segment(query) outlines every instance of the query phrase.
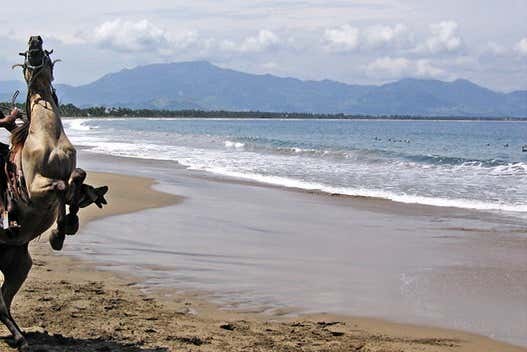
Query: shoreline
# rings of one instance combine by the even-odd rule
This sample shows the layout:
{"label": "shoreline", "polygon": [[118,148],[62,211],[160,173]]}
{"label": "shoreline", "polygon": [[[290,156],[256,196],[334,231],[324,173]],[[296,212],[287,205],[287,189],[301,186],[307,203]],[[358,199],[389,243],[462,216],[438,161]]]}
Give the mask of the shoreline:
{"label": "shoreline", "polygon": [[[31,245],[35,265],[26,284],[16,298],[13,313],[23,327],[30,327],[29,341],[34,344],[45,345],[52,351],[62,351],[75,346],[77,351],[94,351],[101,348],[136,351],[146,347],[168,352],[182,348],[201,351],[238,350],[242,351],[258,350],[317,351],[323,349],[330,351],[366,350],[445,351],[525,351],[526,349],[474,334],[445,329],[387,322],[382,320],[325,314],[307,315],[292,318],[226,311],[211,303],[177,292],[167,300],[162,291],[147,296],[141,291],[136,278],[112,272],[96,270],[96,263],[52,253],[47,242],[42,240]],[[82,211],[82,224],[105,217],[180,203],[182,198],[153,190],[154,180],[129,176],[89,172],[89,183],[110,185],[109,207],[101,211],[95,208]],[[57,338],[49,333],[60,334],[67,343],[64,347],[54,346]],[[93,311],[87,307],[94,298],[103,304]],[[142,314],[132,313],[136,306]],[[34,326],[40,326],[49,332],[41,331]],[[89,329],[80,327],[88,322]],[[35,310],[38,316],[32,316]],[[30,295],[37,292],[36,297]]]}
{"label": "shoreline", "polygon": [[438,213],[447,214],[460,213],[466,216],[473,217],[482,214],[493,219],[506,219],[518,223],[522,231],[527,233],[527,223],[524,218],[520,217],[524,212],[520,211],[512,211],[496,209],[483,209],[457,206],[410,202],[396,200],[384,197],[360,195],[355,195],[339,193],[333,193],[319,189],[310,189],[294,186],[290,186],[266,182],[246,177],[230,176],[209,171],[192,169],[173,160],[155,159],[147,159],[142,157],[126,156],[120,156],[82,150],[90,147],[82,146],[82,145],[77,148],[84,152],[84,156],[95,159],[100,159],[130,161],[149,164],[154,163],[159,163],[166,164],[188,173],[194,178],[223,183],[227,183],[259,187],[266,189],[272,189],[296,192],[302,194],[313,195],[350,204],[361,209],[369,209],[377,211],[383,211],[405,214],[427,214]]}
{"label": "shoreline", "polygon": [[265,117],[220,117],[226,113],[221,111],[217,116],[187,116],[183,115],[179,116],[164,116],[160,115],[154,116],[115,116],[110,115],[100,116],[64,116],[63,119],[192,119],[215,120],[286,120],[290,121],[309,120],[334,121],[427,121],[440,122],[444,121],[449,122],[483,122],[487,121],[492,122],[527,122],[527,117],[461,117],[443,117],[439,116],[437,117],[425,116],[421,117],[417,116],[402,117],[400,118],[387,116],[349,117]]}

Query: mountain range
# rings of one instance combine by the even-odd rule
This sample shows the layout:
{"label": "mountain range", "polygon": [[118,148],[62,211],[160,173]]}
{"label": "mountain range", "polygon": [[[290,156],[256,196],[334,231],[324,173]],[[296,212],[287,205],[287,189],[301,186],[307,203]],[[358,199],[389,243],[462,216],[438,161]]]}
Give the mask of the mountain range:
{"label": "mountain range", "polygon": [[[450,82],[436,80],[406,79],[381,85],[354,85],[329,80],[308,81],[265,74],[257,75],[221,68],[203,61],[147,65],[108,74],[89,84],[78,86],[59,84],[55,86],[61,103],[71,103],[80,107],[99,106],[178,110],[183,109],[247,111],[328,113],[379,115],[460,116],[475,117],[527,117],[527,91],[517,91],[509,93],[496,92],[461,79]],[[16,81],[0,81],[0,101],[8,101],[15,89],[24,89],[26,84]]]}

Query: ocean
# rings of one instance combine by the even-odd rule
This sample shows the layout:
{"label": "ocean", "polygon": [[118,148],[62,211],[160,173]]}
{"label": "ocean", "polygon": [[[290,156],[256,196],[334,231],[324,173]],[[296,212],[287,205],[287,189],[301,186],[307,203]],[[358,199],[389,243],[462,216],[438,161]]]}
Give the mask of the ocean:
{"label": "ocean", "polygon": [[383,120],[269,120],[137,118],[131,119],[95,119],[65,119],[64,123],[68,134],[74,144],[86,147],[92,152],[128,157],[175,161],[189,169],[281,186],[346,195],[387,199],[398,202],[493,211],[521,217],[527,212],[527,154],[522,152],[521,147],[527,143],[527,122],[489,121],[405,121]]}

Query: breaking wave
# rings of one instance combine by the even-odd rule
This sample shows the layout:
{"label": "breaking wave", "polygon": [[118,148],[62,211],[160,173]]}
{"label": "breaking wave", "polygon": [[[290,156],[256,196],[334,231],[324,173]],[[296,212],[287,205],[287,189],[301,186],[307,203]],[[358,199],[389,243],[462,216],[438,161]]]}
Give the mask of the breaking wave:
{"label": "breaking wave", "polygon": [[[214,124],[218,121],[143,120],[144,128],[137,129],[129,127],[126,121],[120,120],[71,119],[64,122],[72,140],[93,152],[119,156],[174,161],[193,170],[199,170],[219,175],[258,182],[277,186],[350,196],[377,198],[400,202],[446,207],[455,207],[488,211],[527,212],[527,161],[509,161],[499,156],[487,159],[445,156],[431,153],[420,155],[405,149],[383,149],[373,144],[363,147],[341,148],[321,143],[315,147],[309,143],[289,143],[276,138],[260,137],[232,138],[224,133],[202,133],[203,124]],[[188,132],[180,130],[187,124],[191,124]],[[167,124],[176,126],[167,129]]]}

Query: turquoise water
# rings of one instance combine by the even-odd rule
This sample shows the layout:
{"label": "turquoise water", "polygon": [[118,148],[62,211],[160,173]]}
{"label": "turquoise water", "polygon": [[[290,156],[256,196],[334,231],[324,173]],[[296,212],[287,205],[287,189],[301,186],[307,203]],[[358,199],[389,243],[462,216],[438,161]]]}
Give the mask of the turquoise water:
{"label": "turquoise water", "polygon": [[171,119],[85,119],[81,120],[65,120],[66,131],[75,144],[87,146],[91,151],[113,155],[176,161],[191,169],[278,185],[341,194],[382,198],[401,202],[497,211],[518,214],[527,213],[527,153],[522,153],[521,148],[527,141],[527,122],[465,121],[293,120]]}

